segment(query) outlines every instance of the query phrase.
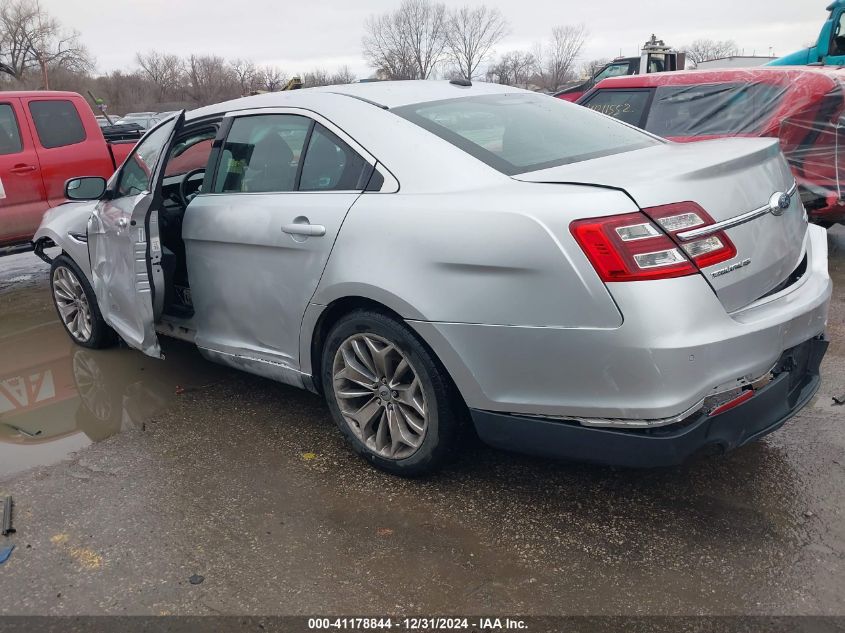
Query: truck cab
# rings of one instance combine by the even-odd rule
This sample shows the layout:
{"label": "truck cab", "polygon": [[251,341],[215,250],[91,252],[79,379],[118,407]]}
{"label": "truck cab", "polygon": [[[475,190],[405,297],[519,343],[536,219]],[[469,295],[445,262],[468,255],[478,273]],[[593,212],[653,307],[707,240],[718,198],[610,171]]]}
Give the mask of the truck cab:
{"label": "truck cab", "polygon": [[654,34],[644,46],[639,57],[618,57],[598,70],[593,76],[584,81],[568,87],[553,95],[573,103],[603,80],[614,77],[681,70],[685,68],[685,53],[675,51],[662,40],[658,40]]}
{"label": "truck cab", "polygon": [[836,0],[825,9],[829,12],[828,18],[822,25],[816,45],[790,54],[775,60],[766,65],[771,66],[829,65],[834,66],[845,66],[845,0]]}
{"label": "truck cab", "polygon": [[0,94],[0,254],[7,252],[8,248],[27,248],[46,211],[65,202],[64,185],[69,178],[83,174],[108,178],[123,161],[137,141],[138,134],[133,138],[110,141],[99,126],[92,109],[81,95],[71,92],[45,91],[5,91]]}

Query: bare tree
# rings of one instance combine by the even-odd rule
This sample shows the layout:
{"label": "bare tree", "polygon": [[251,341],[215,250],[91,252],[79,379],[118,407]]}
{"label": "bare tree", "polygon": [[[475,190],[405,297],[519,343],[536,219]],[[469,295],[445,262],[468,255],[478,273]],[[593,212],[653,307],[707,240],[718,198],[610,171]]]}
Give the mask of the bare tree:
{"label": "bare tree", "polygon": [[136,62],[140,67],[144,75],[151,80],[158,90],[158,97],[161,101],[167,94],[172,92],[180,83],[184,68],[184,63],[181,58],[176,55],[160,53],[156,51],[151,51],[145,54],[136,53]]}
{"label": "bare tree", "polygon": [[343,65],[335,71],[331,78],[333,85],[347,84],[355,82],[357,78],[348,65]]}
{"label": "bare tree", "polygon": [[681,48],[682,52],[686,52],[687,59],[697,65],[702,62],[733,56],[738,54],[738,47],[735,41],[731,40],[717,41],[709,39],[697,39],[689,45]]}
{"label": "bare tree", "polygon": [[94,67],[86,48],[79,42],[79,34],[75,32],[63,32],[58,22],[50,18],[41,21],[38,28],[32,35],[30,42],[30,52],[40,68],[43,88],[50,89],[49,72],[53,69],[62,69],[80,73],[87,72]]}
{"label": "bare tree", "polygon": [[581,68],[581,72],[582,76],[589,78],[593,77],[603,68],[610,63],[610,60],[606,58],[600,58],[598,59],[590,60],[584,63]]}
{"label": "bare tree", "polygon": [[429,79],[443,59],[446,46],[447,16],[445,5],[427,0],[404,0],[399,8],[393,12],[377,16],[370,16],[365,23],[365,35],[363,39],[364,55],[370,65],[375,68],[380,76],[391,79]]}
{"label": "bare tree", "polygon": [[303,83],[305,87],[335,85],[352,83],[356,78],[348,66],[343,66],[334,72],[330,72],[323,68],[315,68],[303,75]]}
{"label": "bare tree", "polygon": [[400,23],[408,41],[419,79],[429,79],[442,60],[446,44],[446,9],[444,4],[437,4],[427,0],[404,0],[399,10]]}
{"label": "bare tree", "polygon": [[11,0],[0,5],[0,71],[9,75],[20,81],[29,69],[36,68],[40,70],[42,88],[49,88],[49,70],[61,68],[81,73],[91,70],[93,63],[87,50],[80,42],[78,33],[65,30],[57,20],[44,11],[36,0]]}
{"label": "bare tree", "polygon": [[126,73],[119,71],[115,71],[109,74],[99,77],[93,82],[92,91],[108,104],[108,112],[118,114],[124,114],[131,111],[142,111],[163,109],[157,96],[157,86],[145,75],[141,72]]}
{"label": "bare tree", "polygon": [[535,55],[538,59],[539,69],[539,74],[544,86],[547,90],[554,91],[574,76],[575,63],[579,55],[587,36],[587,31],[584,25],[572,26],[556,26],[552,32],[552,36],[549,42],[537,45]]}
{"label": "bare tree", "polygon": [[310,87],[332,85],[332,79],[330,74],[325,68],[316,68],[302,75],[304,87]]}
{"label": "bare tree", "polygon": [[446,39],[448,57],[457,68],[460,77],[471,80],[476,76],[479,66],[489,59],[493,49],[506,35],[509,28],[507,22],[498,9],[491,9],[484,5],[473,8],[465,6],[450,13],[447,20]]}
{"label": "bare tree", "polygon": [[395,15],[391,13],[378,16],[370,16],[366,21],[364,26],[366,34],[363,39],[363,53],[369,65],[375,68],[378,76],[384,79],[414,79],[413,60],[409,44],[405,39],[401,29],[397,23]]}
{"label": "bare tree", "polygon": [[251,60],[245,59],[235,59],[230,64],[231,69],[238,82],[241,95],[248,95],[254,90],[258,80],[259,71],[256,66]]}
{"label": "bare tree", "polygon": [[186,88],[192,100],[198,104],[207,104],[227,100],[237,96],[239,86],[236,78],[231,68],[222,57],[211,55],[190,55],[186,65]]}
{"label": "bare tree", "polygon": [[256,79],[256,89],[270,92],[274,92],[282,88],[285,84],[287,80],[285,72],[276,66],[268,65],[258,68]]}
{"label": "bare tree", "polygon": [[29,3],[21,2],[11,2],[3,4],[0,8],[0,71],[19,81],[23,79],[24,73],[35,64],[29,53],[27,32],[29,24],[33,21],[33,8]]}
{"label": "bare tree", "polygon": [[495,63],[489,67],[486,75],[487,81],[514,86],[525,87],[536,73],[537,61],[533,54],[527,51],[512,51],[505,54]]}

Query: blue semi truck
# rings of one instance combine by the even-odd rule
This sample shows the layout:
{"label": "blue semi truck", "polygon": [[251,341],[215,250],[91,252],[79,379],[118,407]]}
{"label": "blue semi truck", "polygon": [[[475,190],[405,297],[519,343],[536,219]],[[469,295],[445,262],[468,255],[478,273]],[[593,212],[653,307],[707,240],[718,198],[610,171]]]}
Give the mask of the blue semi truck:
{"label": "blue semi truck", "polygon": [[829,14],[820,31],[816,45],[782,57],[771,62],[766,65],[773,66],[833,65],[838,66],[845,66],[845,0],[836,0],[827,7]]}

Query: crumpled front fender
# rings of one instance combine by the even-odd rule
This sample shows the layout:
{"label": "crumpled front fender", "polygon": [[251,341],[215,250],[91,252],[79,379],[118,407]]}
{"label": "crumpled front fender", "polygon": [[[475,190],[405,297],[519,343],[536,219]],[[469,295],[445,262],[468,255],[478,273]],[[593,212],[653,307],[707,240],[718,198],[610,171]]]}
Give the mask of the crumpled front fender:
{"label": "crumpled front fender", "polygon": [[86,275],[90,282],[91,277],[87,241],[87,226],[88,220],[97,202],[73,202],[60,205],[50,210],[45,214],[33,240],[36,245],[42,240],[48,239],[70,256]]}

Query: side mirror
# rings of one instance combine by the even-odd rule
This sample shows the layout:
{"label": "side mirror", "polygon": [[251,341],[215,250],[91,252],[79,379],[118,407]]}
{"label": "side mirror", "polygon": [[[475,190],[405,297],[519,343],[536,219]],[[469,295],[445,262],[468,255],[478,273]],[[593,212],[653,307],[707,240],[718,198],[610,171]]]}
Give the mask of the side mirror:
{"label": "side mirror", "polygon": [[65,184],[65,197],[70,200],[97,200],[101,199],[106,190],[106,181],[103,177],[91,176],[69,179]]}

